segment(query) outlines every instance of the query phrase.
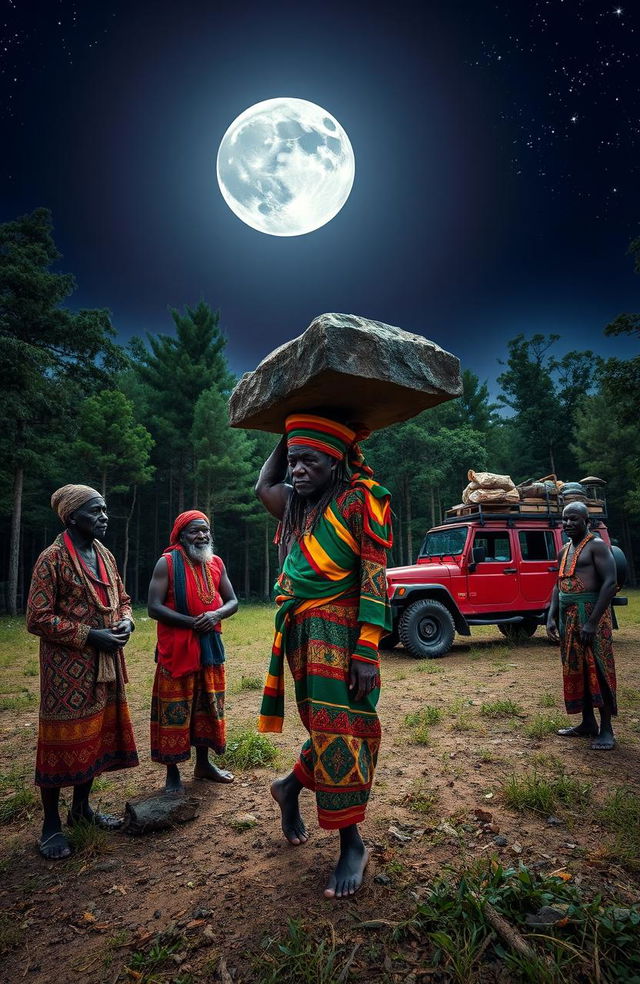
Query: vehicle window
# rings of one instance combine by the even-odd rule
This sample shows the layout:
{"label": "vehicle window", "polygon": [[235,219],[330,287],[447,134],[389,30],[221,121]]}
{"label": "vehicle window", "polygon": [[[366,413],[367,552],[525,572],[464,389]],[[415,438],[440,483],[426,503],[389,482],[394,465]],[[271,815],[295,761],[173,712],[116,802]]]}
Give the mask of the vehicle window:
{"label": "vehicle window", "polygon": [[535,530],[529,531],[519,531],[518,535],[521,553],[523,561],[543,561],[556,559],[556,552],[553,534],[549,531]]}
{"label": "vehicle window", "polygon": [[449,556],[455,556],[461,554],[463,550],[467,539],[468,527],[459,527],[448,530],[439,530],[428,533],[425,539],[420,552],[419,557]]}
{"label": "vehicle window", "polygon": [[473,548],[481,547],[485,549],[485,562],[496,562],[509,561],[511,557],[510,543],[508,534],[504,532],[477,531],[474,539]]}

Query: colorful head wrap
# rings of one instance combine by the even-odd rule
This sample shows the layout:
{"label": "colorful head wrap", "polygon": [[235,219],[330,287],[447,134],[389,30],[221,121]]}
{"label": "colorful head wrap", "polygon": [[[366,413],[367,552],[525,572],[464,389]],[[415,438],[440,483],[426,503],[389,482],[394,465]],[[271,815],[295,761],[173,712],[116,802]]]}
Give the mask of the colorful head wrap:
{"label": "colorful head wrap", "polygon": [[170,541],[170,546],[174,546],[178,544],[181,532],[193,521],[198,519],[203,520],[210,526],[210,520],[203,512],[196,510],[190,510],[182,513],[177,517],[171,532]]}
{"label": "colorful head wrap", "polygon": [[102,498],[101,493],[93,488],[83,485],[68,484],[56,490],[51,497],[51,506],[58,515],[61,521],[66,524],[67,520],[71,513],[78,509],[87,502],[97,497]]}
{"label": "colorful head wrap", "polygon": [[292,414],[287,417],[285,423],[285,430],[287,437],[287,446],[298,445],[307,446],[331,456],[339,460],[344,458],[347,451],[356,438],[356,432],[345,425],[321,416],[308,414]]}
{"label": "colorful head wrap", "polygon": [[374,479],[372,470],[367,464],[357,441],[366,438],[370,432],[364,425],[354,425],[355,429],[321,416],[308,414],[292,414],[286,418],[285,427],[287,446],[298,445],[314,448],[339,460],[346,458],[351,472],[350,485],[361,489],[365,496],[365,530],[375,540],[387,548],[391,547],[393,541],[390,508],[390,493]]}

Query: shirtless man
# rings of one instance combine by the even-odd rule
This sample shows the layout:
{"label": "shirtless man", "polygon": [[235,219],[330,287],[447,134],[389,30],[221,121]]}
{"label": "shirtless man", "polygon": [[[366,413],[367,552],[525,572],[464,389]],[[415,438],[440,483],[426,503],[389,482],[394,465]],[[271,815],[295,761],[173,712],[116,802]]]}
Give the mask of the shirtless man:
{"label": "shirtless man", "polygon": [[[546,627],[548,637],[561,647],[565,706],[568,714],[582,713],[582,722],[574,727],[559,729],[558,734],[564,737],[590,737],[592,750],[611,750],[616,745],[611,720],[617,713],[615,667],[612,646],[612,623],[610,603],[616,592],[616,565],[611,551],[606,543],[588,531],[589,513],[585,503],[577,502],[567,505],[563,511],[563,528],[570,539],[558,554],[558,582],[554,589]],[[599,709],[600,721],[599,729],[594,711],[595,706]]]}

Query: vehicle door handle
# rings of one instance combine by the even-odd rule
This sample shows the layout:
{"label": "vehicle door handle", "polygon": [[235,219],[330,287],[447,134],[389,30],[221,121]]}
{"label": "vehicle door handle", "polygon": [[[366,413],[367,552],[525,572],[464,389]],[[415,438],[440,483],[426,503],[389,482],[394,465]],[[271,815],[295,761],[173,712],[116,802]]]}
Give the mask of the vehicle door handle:
{"label": "vehicle door handle", "polygon": [[505,568],[507,569],[503,569],[503,573],[506,574],[513,574],[517,573],[517,568]]}
{"label": "vehicle door handle", "polygon": [[548,572],[558,572],[558,567],[556,566],[551,566],[547,568]]}

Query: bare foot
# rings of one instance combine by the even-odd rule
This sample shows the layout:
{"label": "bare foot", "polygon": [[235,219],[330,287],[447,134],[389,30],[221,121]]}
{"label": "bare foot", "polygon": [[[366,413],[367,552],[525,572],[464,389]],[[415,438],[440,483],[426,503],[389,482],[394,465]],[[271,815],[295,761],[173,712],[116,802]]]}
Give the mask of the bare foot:
{"label": "bare foot", "polygon": [[599,735],[593,739],[590,746],[592,750],[612,750],[616,745],[614,734],[612,729],[602,729]]}
{"label": "bare foot", "polygon": [[557,732],[558,735],[564,737],[597,737],[598,733],[598,727],[596,723],[590,724],[583,723],[574,727],[559,729]]}
{"label": "bare foot", "polygon": [[361,888],[364,872],[369,859],[369,851],[361,841],[342,849],[339,860],[324,892],[325,896],[329,898],[345,898],[353,895]]}
{"label": "bare foot", "polygon": [[202,766],[196,765],[194,769],[194,778],[201,780],[205,780],[222,783],[230,783],[234,781],[234,775],[230,772],[226,770],[222,770],[212,763],[207,763],[206,766]]}
{"label": "bare foot", "polygon": [[297,846],[307,841],[310,837],[300,814],[298,798],[300,789],[299,784],[296,788],[289,780],[289,777],[273,782],[270,788],[271,794],[274,799],[280,806],[282,818],[281,823],[284,836],[290,844]]}
{"label": "bare foot", "polygon": [[43,832],[43,836],[37,843],[37,847],[40,854],[47,860],[61,860],[67,858],[71,855],[71,849],[68,841],[64,834],[60,831],[56,831],[45,837]]}

